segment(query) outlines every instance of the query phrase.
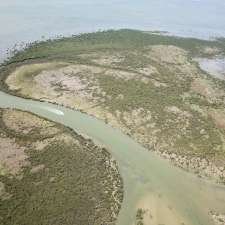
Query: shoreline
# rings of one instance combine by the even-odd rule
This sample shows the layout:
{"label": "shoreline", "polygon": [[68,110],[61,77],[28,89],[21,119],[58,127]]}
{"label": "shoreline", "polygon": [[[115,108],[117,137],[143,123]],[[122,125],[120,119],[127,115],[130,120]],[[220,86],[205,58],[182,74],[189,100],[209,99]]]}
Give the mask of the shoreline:
{"label": "shoreline", "polygon": [[3,51],[3,56],[0,57],[0,67],[4,65],[7,61],[15,56],[15,55],[28,49],[34,45],[40,44],[46,42],[53,42],[59,40],[72,38],[81,36],[87,34],[91,34],[95,33],[112,31],[127,30],[140,31],[144,33],[156,35],[161,36],[178,38],[183,39],[190,39],[202,41],[212,42],[225,39],[225,35],[223,36],[209,36],[204,38],[199,36],[191,35],[180,35],[172,32],[161,30],[154,30],[156,29],[150,30],[127,28],[119,28],[113,29],[115,28],[111,28],[109,29],[99,29],[94,31],[80,32],[76,34],[62,35],[64,34],[46,37],[43,39],[40,35],[40,39],[33,40],[27,41],[22,41],[14,43],[12,43],[12,46],[7,48]]}

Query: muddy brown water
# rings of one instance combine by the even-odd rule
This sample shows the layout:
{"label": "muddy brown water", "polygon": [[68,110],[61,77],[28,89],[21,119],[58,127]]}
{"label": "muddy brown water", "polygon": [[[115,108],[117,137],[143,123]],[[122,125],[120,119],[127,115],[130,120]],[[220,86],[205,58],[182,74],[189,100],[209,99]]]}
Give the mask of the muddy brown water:
{"label": "muddy brown water", "polygon": [[0,107],[5,108],[15,108],[31,112],[43,117],[60,123],[73,129],[77,132],[91,138],[96,142],[107,147],[115,159],[117,160],[124,184],[124,198],[119,216],[117,221],[117,225],[131,225],[135,223],[136,211],[138,207],[142,207],[148,210],[150,217],[146,219],[149,225],[153,224],[178,225],[184,224],[189,225],[212,225],[214,224],[209,213],[211,210],[220,213],[225,213],[225,186],[219,185],[209,181],[204,180],[173,166],[168,162],[160,158],[155,154],[144,148],[129,137],[118,130],[109,126],[103,122],[83,113],[52,104],[20,98],[0,92]]}

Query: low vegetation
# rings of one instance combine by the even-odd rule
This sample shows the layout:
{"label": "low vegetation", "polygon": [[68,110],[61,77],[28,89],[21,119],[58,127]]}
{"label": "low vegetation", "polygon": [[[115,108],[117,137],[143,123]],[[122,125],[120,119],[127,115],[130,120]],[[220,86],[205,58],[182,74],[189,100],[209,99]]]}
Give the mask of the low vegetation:
{"label": "low vegetation", "polygon": [[122,200],[122,182],[115,162],[106,150],[97,146],[91,141],[58,124],[46,120],[26,112],[9,109],[0,109],[0,215],[0,224],[9,225],[50,225],[48,224],[62,225],[77,224],[75,225],[91,224],[95,225],[104,224],[114,224],[118,214]]}

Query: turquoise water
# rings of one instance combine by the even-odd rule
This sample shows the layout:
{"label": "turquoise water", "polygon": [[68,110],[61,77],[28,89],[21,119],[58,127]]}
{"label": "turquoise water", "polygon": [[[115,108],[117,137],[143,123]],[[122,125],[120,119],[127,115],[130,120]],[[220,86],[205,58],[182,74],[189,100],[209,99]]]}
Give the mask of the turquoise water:
{"label": "turquoise water", "polygon": [[69,35],[78,33],[95,31],[100,29],[119,28],[131,28],[145,30],[155,30],[166,31],[176,35],[187,36],[191,36],[203,38],[208,38],[218,36],[225,36],[225,1],[221,0],[127,0],[113,0],[109,1],[97,0],[40,0],[36,1],[26,0],[0,0],[0,61],[6,56],[6,49],[11,47],[17,43],[39,40],[44,36],[47,38],[59,35]]}
{"label": "turquoise water", "polygon": [[[13,96],[0,92],[0,107],[6,108],[10,107],[24,110],[32,112],[44,117],[63,124],[86,136],[90,137],[98,143],[107,147],[118,163],[119,167],[124,183],[124,190],[125,192],[124,199],[118,220],[117,225],[132,225],[135,219],[136,211],[140,201],[144,200],[147,205],[150,204],[149,210],[157,212],[153,214],[157,219],[157,224],[176,225],[180,225],[183,223],[187,225],[213,225],[208,213],[212,210],[221,213],[225,213],[225,187],[202,180],[193,175],[176,168],[166,161],[161,159],[153,153],[148,151],[124,134],[101,121],[80,112],[51,104],[35,101],[27,100]],[[167,219],[162,207],[173,209],[168,214],[169,218],[173,218],[165,222],[165,218]],[[152,206],[151,199],[155,202]]]}

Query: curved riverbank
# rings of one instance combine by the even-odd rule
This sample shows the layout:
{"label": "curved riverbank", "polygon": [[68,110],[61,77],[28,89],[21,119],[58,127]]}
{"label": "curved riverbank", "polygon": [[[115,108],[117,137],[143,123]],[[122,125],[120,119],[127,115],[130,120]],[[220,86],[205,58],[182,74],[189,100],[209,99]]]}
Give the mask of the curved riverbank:
{"label": "curved riverbank", "polygon": [[[115,224],[123,198],[122,181],[117,165],[107,150],[95,145],[90,139],[86,139],[72,130],[62,125],[30,113],[19,110],[11,109],[3,109],[0,106],[0,216],[0,223],[5,225],[18,224],[35,225],[39,224],[46,225],[53,224],[58,225],[79,224]],[[56,109],[52,109],[52,113],[60,113]]]}
{"label": "curved riverbank", "polygon": [[[138,207],[151,212],[155,222],[174,225],[182,223],[197,225],[201,224],[208,225],[214,224],[210,218],[209,213],[212,211],[222,213],[225,209],[225,188],[221,186],[199,179],[192,175],[175,168],[165,161],[160,159],[154,154],[143,149],[142,147],[119,131],[112,128],[104,123],[84,114],[58,106],[46,103],[41,103],[29,100],[25,100],[2,93],[0,95],[1,100],[0,107],[11,107],[30,111],[44,117],[63,124],[72,128],[78,132],[86,135],[92,138],[96,141],[104,145],[109,149],[113,156],[118,162],[121,173],[124,180],[125,195],[124,200],[118,221],[118,225],[130,225],[135,221],[136,211]],[[141,198],[148,199],[147,204],[142,204]],[[154,199],[155,204],[150,204],[150,199]],[[164,211],[161,209],[160,205],[165,205]],[[54,113],[54,110],[61,111],[62,113]],[[165,211],[167,215],[166,219],[163,215]],[[150,195],[151,197],[145,198]]]}

